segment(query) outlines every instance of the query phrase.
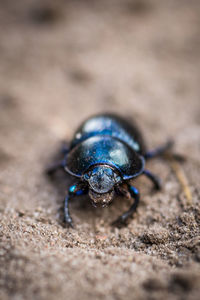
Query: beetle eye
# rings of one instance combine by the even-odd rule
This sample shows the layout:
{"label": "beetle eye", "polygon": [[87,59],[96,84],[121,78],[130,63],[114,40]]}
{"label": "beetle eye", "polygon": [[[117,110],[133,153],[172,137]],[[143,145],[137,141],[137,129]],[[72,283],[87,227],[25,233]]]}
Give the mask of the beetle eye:
{"label": "beetle eye", "polygon": [[115,182],[118,183],[121,181],[121,177],[115,173],[114,174]]}
{"label": "beetle eye", "polygon": [[85,180],[89,180],[90,176],[91,176],[91,172],[87,172],[89,173],[85,173],[83,176],[83,177]]}
{"label": "beetle eye", "polygon": [[90,178],[88,179],[91,189],[98,193],[105,193],[112,189],[112,188],[116,182],[116,177],[114,171],[110,168],[106,166],[97,166],[92,170]]}

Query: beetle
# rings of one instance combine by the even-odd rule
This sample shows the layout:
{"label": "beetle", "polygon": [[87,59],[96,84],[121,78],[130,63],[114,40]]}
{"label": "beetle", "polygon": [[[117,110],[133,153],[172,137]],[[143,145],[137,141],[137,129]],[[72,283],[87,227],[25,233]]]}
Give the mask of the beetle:
{"label": "beetle", "polygon": [[67,194],[65,198],[64,209],[64,217],[65,221],[69,226],[73,227],[73,223],[69,211],[69,201],[75,196],[83,195],[88,193],[93,206],[100,206],[104,207],[111,203],[115,193],[121,195],[132,198],[133,202],[129,209],[118,218],[113,224],[126,224],[127,219],[131,217],[136,210],[139,202],[140,196],[139,192],[131,183],[132,180],[140,175],[144,175],[152,181],[156,190],[161,189],[161,183],[158,177],[145,168],[145,164],[146,160],[150,159],[163,154],[173,145],[171,140],[152,151],[147,151],[144,140],[140,131],[134,123],[131,123],[124,118],[114,114],[105,113],[93,116],[84,121],[76,131],[69,146],[63,149],[64,159],[54,164],[48,168],[47,173],[51,176],[58,168],[63,168],[68,174],[77,178],[77,183],[70,186]]}

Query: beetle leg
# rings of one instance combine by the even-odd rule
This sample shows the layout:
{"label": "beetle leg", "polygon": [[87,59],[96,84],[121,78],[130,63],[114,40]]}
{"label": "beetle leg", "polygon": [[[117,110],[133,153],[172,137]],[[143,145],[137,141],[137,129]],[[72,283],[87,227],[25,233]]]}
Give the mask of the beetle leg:
{"label": "beetle leg", "polygon": [[78,184],[76,184],[69,187],[68,193],[66,197],[65,196],[64,209],[64,220],[69,226],[73,228],[73,224],[69,211],[69,200],[75,196],[77,196],[82,195],[87,193],[87,190],[85,186],[84,187],[82,183]]}
{"label": "beetle leg", "polygon": [[174,144],[172,140],[167,141],[169,142],[165,142],[167,143],[153,150],[146,152],[144,156],[145,159],[150,159],[161,155],[165,153],[163,152],[165,152],[172,148],[173,144]]}
{"label": "beetle leg", "polygon": [[134,198],[134,202],[131,206],[128,211],[127,211],[115,220],[112,224],[113,225],[121,225],[125,224],[126,220],[130,217],[132,216],[132,215],[136,210],[139,203],[139,201],[140,197],[139,192],[134,186],[128,185],[128,190],[130,194],[131,197]]}
{"label": "beetle leg", "polygon": [[69,146],[67,142],[63,142],[61,149],[61,153],[65,155],[69,152]]}
{"label": "beetle leg", "polygon": [[145,170],[144,169],[143,174],[149,178],[153,183],[156,190],[160,190],[162,186],[161,184],[161,180],[155,175],[150,172],[151,171]]}
{"label": "beetle leg", "polygon": [[120,185],[115,187],[115,190],[116,194],[123,196],[123,197],[130,198],[130,193],[128,189],[127,188],[127,184],[122,184]]}
{"label": "beetle leg", "polygon": [[57,171],[59,169],[64,167],[65,161],[61,160],[61,161],[56,162],[49,166],[46,170],[46,174],[49,175],[53,175],[55,171]]}
{"label": "beetle leg", "polygon": [[69,148],[67,143],[65,142],[64,141],[60,150],[60,153],[65,155],[65,158],[59,161],[52,164],[47,168],[46,172],[48,175],[52,175],[53,173],[59,169],[64,167],[66,162],[67,155],[69,151]]}

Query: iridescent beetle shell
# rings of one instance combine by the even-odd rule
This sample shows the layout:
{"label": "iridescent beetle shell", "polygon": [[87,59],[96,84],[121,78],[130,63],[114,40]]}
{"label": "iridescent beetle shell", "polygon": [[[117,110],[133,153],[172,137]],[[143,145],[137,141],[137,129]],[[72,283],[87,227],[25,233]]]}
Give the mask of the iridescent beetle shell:
{"label": "iridescent beetle shell", "polygon": [[66,161],[65,170],[72,175],[77,177],[81,177],[92,167],[96,165],[106,165],[116,170],[120,177],[124,180],[130,179],[140,174],[144,168],[144,160],[142,155],[145,151],[144,143],[136,128],[131,127],[128,122],[116,116],[107,114],[108,115],[103,115],[95,116],[85,121],[76,131],[69,150]]}

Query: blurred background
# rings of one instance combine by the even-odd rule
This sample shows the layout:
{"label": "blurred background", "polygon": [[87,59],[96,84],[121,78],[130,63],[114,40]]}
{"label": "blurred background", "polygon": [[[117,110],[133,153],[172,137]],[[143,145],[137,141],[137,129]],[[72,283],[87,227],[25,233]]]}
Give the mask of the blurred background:
{"label": "blurred background", "polygon": [[[164,250],[149,248],[139,239],[150,226],[147,216],[155,215],[163,230],[174,231],[181,240],[181,231],[177,229],[168,229],[168,224],[175,221],[182,212],[182,206],[177,201],[177,197],[180,193],[180,187],[166,164],[155,162],[151,168],[169,183],[165,187],[166,195],[155,196],[154,200],[159,199],[153,211],[151,199],[148,195],[149,186],[143,188],[144,198],[138,219],[120,234],[118,231],[112,231],[109,226],[110,211],[103,213],[85,212],[72,208],[78,228],[76,232],[60,227],[58,212],[63,194],[48,182],[43,174],[45,168],[64,139],[69,140],[77,126],[87,117],[95,113],[111,111],[137,121],[150,149],[162,143],[170,136],[176,140],[175,150],[189,158],[184,167],[193,193],[194,203],[199,200],[200,98],[200,1],[196,0],[63,0],[17,0],[0,0],[0,187],[1,191],[0,208],[3,232],[2,248],[8,256],[2,258],[2,299],[18,296],[18,299],[37,296],[37,299],[53,299],[59,295],[60,299],[65,299],[65,295],[70,292],[71,299],[76,299],[81,291],[83,299],[94,298],[115,299],[132,298],[133,292],[137,295],[137,299],[145,299],[148,293],[158,297],[160,292],[172,300],[188,291],[187,299],[198,299],[197,285],[190,283],[188,289],[183,289],[191,274],[186,272],[185,279],[177,281],[177,276],[167,277],[174,268],[181,265],[185,271],[195,269],[198,260],[195,255],[198,248],[189,249],[168,245]],[[101,251],[106,261],[99,260],[98,270],[92,269],[96,263],[91,254],[80,252],[86,248]],[[131,272],[126,257],[132,262],[132,253],[128,249],[141,252],[144,256],[138,256]],[[198,224],[197,217],[192,218],[196,207],[191,211],[183,211],[188,215],[186,223]],[[197,224],[195,228],[190,227],[190,236],[184,237],[188,242],[197,236]],[[116,247],[117,251],[109,250],[117,259],[113,261],[102,248]],[[147,279],[153,276],[157,277],[153,292]],[[108,264],[105,283],[104,270],[104,262],[110,261],[112,266]],[[133,283],[135,279],[129,272],[138,273],[138,281]],[[121,204],[117,203],[116,214],[121,213]],[[79,273],[78,268],[84,260],[83,273]],[[108,237],[99,241],[96,237],[100,231],[100,236]],[[196,273],[195,282],[199,282],[199,268]],[[158,282],[160,277],[166,282],[166,286]],[[64,252],[76,246],[74,252]],[[151,261],[152,255],[161,261]],[[157,273],[155,265],[162,266]],[[74,274],[69,282],[68,273]],[[117,267],[118,274],[111,276]],[[36,272],[42,283],[34,276]],[[55,280],[55,273],[61,274]],[[166,208],[165,217],[161,215]],[[186,265],[190,260],[193,265]],[[70,259],[66,263],[66,255]],[[79,289],[75,289],[78,281]],[[194,242],[194,248],[199,243]],[[124,286],[120,286],[121,280]]]}

